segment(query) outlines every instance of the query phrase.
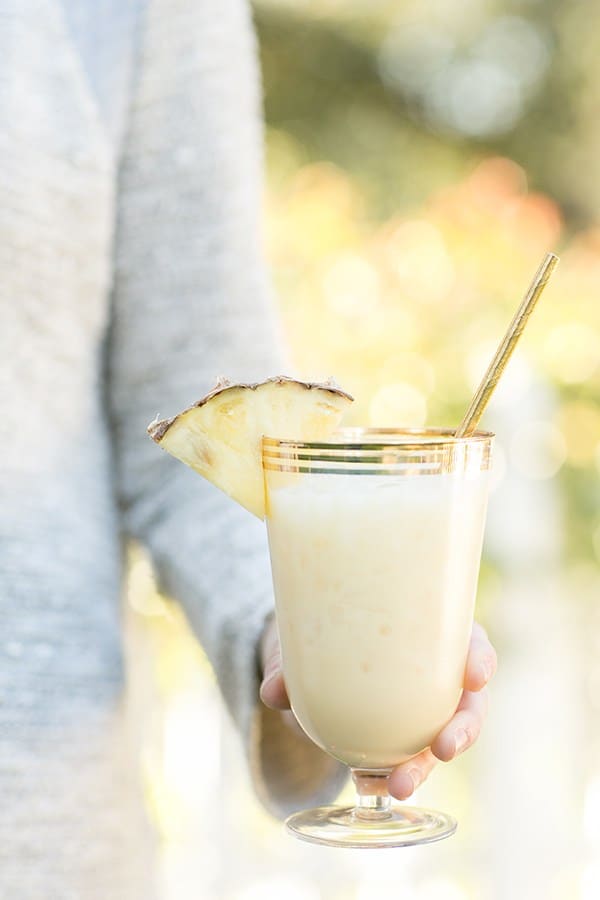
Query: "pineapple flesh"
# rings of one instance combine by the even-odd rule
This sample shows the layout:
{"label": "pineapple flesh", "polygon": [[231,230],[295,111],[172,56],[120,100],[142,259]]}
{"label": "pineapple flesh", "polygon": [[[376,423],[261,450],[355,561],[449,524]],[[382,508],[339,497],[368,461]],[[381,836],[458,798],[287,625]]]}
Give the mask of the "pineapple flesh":
{"label": "pineapple flesh", "polygon": [[352,397],[338,388],[333,382],[308,383],[281,376],[253,384],[231,383],[220,379],[215,389],[192,406],[171,419],[152,422],[148,427],[149,434],[163,449],[192,468],[251,512],[262,519],[266,515],[262,463],[262,437],[307,441],[326,440],[338,425]]}

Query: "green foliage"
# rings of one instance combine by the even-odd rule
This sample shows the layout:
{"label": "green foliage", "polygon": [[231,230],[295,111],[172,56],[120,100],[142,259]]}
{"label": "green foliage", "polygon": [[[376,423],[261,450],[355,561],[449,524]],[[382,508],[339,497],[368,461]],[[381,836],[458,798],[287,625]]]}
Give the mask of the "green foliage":
{"label": "green foliage", "polygon": [[284,5],[262,2],[255,6],[264,77],[267,144],[269,250],[283,314],[299,371],[311,377],[333,373],[358,397],[354,420],[376,424],[450,424],[459,422],[473,389],[544,252],[558,249],[563,260],[518,352],[556,396],[556,407],[536,429],[522,436],[529,477],[559,479],[565,512],[565,542],[571,558],[593,557],[599,518],[600,410],[600,232],[595,220],[600,185],[593,172],[600,135],[597,105],[600,81],[593,37],[600,23],[600,8],[563,1],[543,4],[496,2],[377,3],[297,2]]}

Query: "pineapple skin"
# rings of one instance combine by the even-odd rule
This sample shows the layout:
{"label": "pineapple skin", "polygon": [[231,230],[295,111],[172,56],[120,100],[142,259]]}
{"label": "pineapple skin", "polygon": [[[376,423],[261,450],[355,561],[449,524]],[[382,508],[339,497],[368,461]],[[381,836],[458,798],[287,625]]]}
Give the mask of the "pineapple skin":
{"label": "pineapple skin", "polygon": [[332,379],[325,382],[304,382],[285,376],[277,376],[257,383],[232,383],[223,378],[219,379],[215,388],[194,404],[170,419],[155,419],[147,428],[152,439],[173,456],[186,464],[260,519],[265,519],[265,496],[262,466],[262,439],[264,435],[293,440],[309,440],[326,439],[338,425],[345,407],[354,399],[338,387]]}

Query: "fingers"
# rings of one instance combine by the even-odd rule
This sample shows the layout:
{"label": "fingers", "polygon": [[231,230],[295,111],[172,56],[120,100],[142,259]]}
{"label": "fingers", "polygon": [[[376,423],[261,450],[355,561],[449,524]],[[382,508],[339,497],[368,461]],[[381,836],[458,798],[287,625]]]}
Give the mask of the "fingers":
{"label": "fingers", "polygon": [[465,671],[464,686],[465,690],[473,692],[481,691],[487,684],[494,674],[497,667],[497,655],[487,636],[485,629],[479,623],[474,623]]}
{"label": "fingers", "polygon": [[[470,747],[477,740],[488,710],[488,691],[483,687],[475,691],[464,690],[454,717],[437,736],[430,747],[394,769],[390,777],[389,788],[391,794],[401,800],[407,799],[428,776],[438,760],[448,762]],[[486,639],[484,645],[490,646]]]}
{"label": "fingers", "polygon": [[264,677],[260,689],[260,697],[263,703],[270,708],[282,710],[289,709],[290,705],[280,665],[280,660],[271,659],[265,671]]}
{"label": "fingers", "polygon": [[476,692],[464,691],[456,713],[451,720],[437,736],[431,746],[431,751],[437,759],[447,762],[470,747],[477,740],[487,712],[488,702],[487,688]]}
{"label": "fingers", "polygon": [[389,792],[399,800],[404,800],[411,796],[414,791],[427,777],[438,762],[430,749],[426,749],[406,762],[396,767],[391,774],[389,782]]}
{"label": "fingers", "polygon": [[487,689],[476,692],[464,691],[455,715],[434,740],[430,749],[428,748],[394,769],[390,777],[389,788],[391,794],[399,800],[406,800],[428,776],[439,760],[447,762],[466,750],[477,740],[487,712],[488,704]]}
{"label": "fingers", "polygon": [[289,709],[290,705],[282,673],[281,656],[276,626],[274,619],[271,615],[267,621],[261,643],[261,660],[263,668],[263,679],[260,689],[260,697],[263,703],[270,708],[284,710]]}

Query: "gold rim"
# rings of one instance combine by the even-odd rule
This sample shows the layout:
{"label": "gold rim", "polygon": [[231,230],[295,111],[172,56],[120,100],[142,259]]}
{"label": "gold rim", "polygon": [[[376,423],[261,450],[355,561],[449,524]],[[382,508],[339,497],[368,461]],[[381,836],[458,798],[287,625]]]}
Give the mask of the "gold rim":
{"label": "gold rim", "polygon": [[480,431],[466,437],[456,438],[454,430],[439,428],[420,429],[412,428],[346,428],[334,433],[330,441],[304,442],[263,437],[262,464],[264,471],[281,471],[311,474],[400,475],[434,474],[443,471],[455,471],[466,466],[474,466],[482,471],[489,469],[494,434]]}
{"label": "gold rim", "polygon": [[[468,445],[489,442],[494,438],[494,433],[486,431],[475,431],[470,435],[458,438],[453,429],[437,428],[378,428],[354,427],[341,429],[331,436],[335,439],[325,442],[309,442],[263,436],[262,441],[263,448],[271,449],[276,448],[300,450],[354,450],[385,451],[388,447],[396,450],[411,452],[426,450],[444,449],[450,446]],[[410,440],[421,436],[422,440]]]}

